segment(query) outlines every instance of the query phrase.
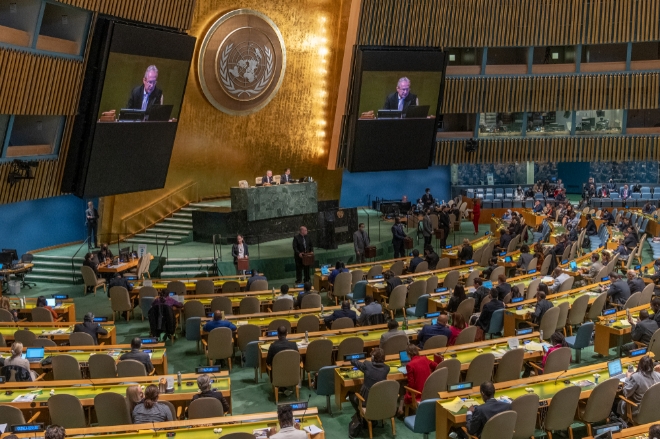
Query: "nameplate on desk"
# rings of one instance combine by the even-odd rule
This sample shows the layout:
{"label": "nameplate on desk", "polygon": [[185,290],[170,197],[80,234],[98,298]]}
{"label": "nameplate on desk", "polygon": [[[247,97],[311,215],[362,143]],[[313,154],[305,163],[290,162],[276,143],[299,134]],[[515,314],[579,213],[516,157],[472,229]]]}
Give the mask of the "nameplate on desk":
{"label": "nameplate on desk", "polygon": [[69,295],[57,294],[53,294],[51,297],[57,300],[62,300],[69,299]]}
{"label": "nameplate on desk", "polygon": [[632,350],[629,355],[631,357],[640,356],[646,354],[648,349],[645,346],[644,348],[636,349],[637,350]]}
{"label": "nameplate on desk", "polygon": [[515,331],[515,335],[518,336],[531,334],[533,332],[533,328],[531,326],[530,328],[526,328],[517,330]]}
{"label": "nameplate on desk", "polygon": [[604,316],[611,315],[616,313],[616,309],[614,308],[609,308],[611,309],[607,309],[603,310],[602,315]]}
{"label": "nameplate on desk", "polygon": [[438,288],[434,291],[437,293],[439,293],[448,291],[448,288],[444,287],[440,287],[442,288]]}
{"label": "nameplate on desk", "polygon": [[374,274],[373,279],[383,279],[384,277],[385,276],[381,274],[379,275],[375,275]]}
{"label": "nameplate on desk", "polygon": [[298,402],[288,403],[284,403],[278,404],[278,406],[282,406],[287,405],[291,406],[292,411],[293,410],[306,410],[308,407],[308,402],[306,401],[296,401]]}
{"label": "nameplate on desk", "polygon": [[16,424],[11,426],[12,433],[27,433],[44,432],[44,423],[33,423],[31,424]]}
{"label": "nameplate on desk", "polygon": [[470,264],[474,263],[474,260],[467,260],[466,259],[465,264]]}
{"label": "nameplate on desk", "polygon": [[564,265],[568,263],[569,262],[568,259],[564,259],[566,260],[562,260],[561,265]]}
{"label": "nameplate on desk", "polygon": [[304,288],[304,284],[295,284],[295,286],[293,287],[298,288]]}
{"label": "nameplate on desk", "polygon": [[[532,274],[537,272],[537,270],[535,269],[531,269],[533,270],[530,270],[526,273],[528,274]],[[534,277],[533,279],[535,279]]]}
{"label": "nameplate on desk", "polygon": [[424,315],[425,319],[434,318],[439,317],[441,313],[439,312],[434,312],[430,313],[427,313]]}
{"label": "nameplate on desk", "polygon": [[498,255],[501,256],[505,256],[506,255],[506,251],[502,252]]}
{"label": "nameplate on desk", "polygon": [[212,373],[210,374],[218,373],[222,370],[220,366],[207,366],[205,367],[198,367],[195,369],[195,373],[200,374],[205,374]]}
{"label": "nameplate on desk", "polygon": [[453,384],[455,385],[448,386],[448,392],[460,391],[461,390],[471,389],[473,384],[472,382],[462,382],[464,383]]}
{"label": "nameplate on desk", "polygon": [[143,344],[153,344],[158,343],[158,339],[156,338],[141,338],[142,345]]}
{"label": "nameplate on desk", "polygon": [[266,333],[266,337],[275,337],[279,334],[277,334],[277,330],[273,330],[275,331],[267,331]]}
{"label": "nameplate on desk", "polygon": [[516,297],[518,298],[513,298],[511,299],[511,303],[517,303],[522,301],[525,299],[522,297]]}
{"label": "nameplate on desk", "polygon": [[366,354],[364,352],[360,353],[350,354],[344,355],[344,361],[359,360],[364,359],[366,358]]}

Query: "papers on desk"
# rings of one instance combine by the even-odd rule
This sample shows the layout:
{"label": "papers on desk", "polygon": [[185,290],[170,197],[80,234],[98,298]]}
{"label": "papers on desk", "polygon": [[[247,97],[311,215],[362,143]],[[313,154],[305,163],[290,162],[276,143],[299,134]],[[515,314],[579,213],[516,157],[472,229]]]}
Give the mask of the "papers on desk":
{"label": "papers on desk", "polygon": [[386,286],[386,284],[381,282],[380,283],[376,283],[372,284],[373,287],[378,288],[385,288]]}
{"label": "papers on desk", "polygon": [[542,280],[543,283],[552,282],[554,282],[554,278],[550,276],[543,276],[541,280]]}
{"label": "papers on desk", "polygon": [[127,264],[125,263],[120,263],[116,265],[108,265],[107,268],[114,269],[116,269],[125,265]]}
{"label": "papers on desk", "polygon": [[246,325],[248,324],[248,321],[246,320],[239,320],[235,322],[236,327]]}
{"label": "papers on desk", "polygon": [[12,402],[30,402],[34,401],[35,398],[36,400],[37,394],[35,393],[27,393],[29,394],[25,394],[17,396]]}
{"label": "papers on desk", "polygon": [[401,366],[396,369],[402,374],[407,375],[407,370],[406,366]]}
{"label": "papers on desk", "polygon": [[270,430],[270,428],[263,428],[261,429],[257,429],[253,430],[253,434],[255,437],[255,439],[266,439]]}
{"label": "papers on desk", "polygon": [[543,344],[532,341],[530,341],[530,342],[524,345],[524,349],[528,351],[537,352],[543,352]]}
{"label": "papers on desk", "polygon": [[459,412],[463,407],[468,408],[479,405],[475,400],[471,399],[466,399],[464,400],[457,396],[453,401],[441,404],[446,410],[453,412]]}
{"label": "papers on desk", "polygon": [[575,385],[581,387],[586,387],[595,385],[595,383],[593,381],[589,380],[582,380],[575,382],[571,382]]}
{"label": "papers on desk", "polygon": [[418,330],[414,329],[408,329],[404,331],[404,332],[407,336],[414,335],[418,333]]}
{"label": "papers on desk", "polygon": [[46,331],[42,331],[42,334],[47,335],[53,335],[64,334],[68,331],[64,329],[56,329],[58,330]]}
{"label": "papers on desk", "polygon": [[303,430],[304,430],[312,435],[313,435],[324,432],[323,431],[323,430],[318,427],[314,425],[309,425],[311,426],[304,427]]}
{"label": "papers on desk", "polygon": [[507,352],[503,349],[497,349],[491,351],[497,360],[503,357],[503,355]]}
{"label": "papers on desk", "polygon": [[306,348],[309,344],[308,342],[302,341],[298,341],[300,342],[296,342],[297,347],[300,348]]}
{"label": "papers on desk", "polygon": [[261,350],[266,351],[268,351],[269,347],[270,347],[271,343],[265,343],[260,346]]}

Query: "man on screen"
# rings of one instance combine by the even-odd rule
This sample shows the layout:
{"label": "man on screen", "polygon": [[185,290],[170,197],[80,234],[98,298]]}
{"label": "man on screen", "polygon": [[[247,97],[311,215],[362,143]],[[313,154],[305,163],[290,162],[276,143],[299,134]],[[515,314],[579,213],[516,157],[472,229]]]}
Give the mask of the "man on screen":
{"label": "man on screen", "polygon": [[137,87],[133,89],[127,104],[127,108],[146,111],[155,105],[163,105],[163,91],[156,87],[158,76],[158,68],[154,65],[150,65],[146,70],[143,80],[143,85]]}
{"label": "man on screen", "polygon": [[396,92],[389,95],[384,104],[383,109],[396,110],[404,111],[411,105],[419,105],[418,97],[414,94],[410,93],[410,89],[411,85],[410,81],[406,76],[399,79],[396,89]]}

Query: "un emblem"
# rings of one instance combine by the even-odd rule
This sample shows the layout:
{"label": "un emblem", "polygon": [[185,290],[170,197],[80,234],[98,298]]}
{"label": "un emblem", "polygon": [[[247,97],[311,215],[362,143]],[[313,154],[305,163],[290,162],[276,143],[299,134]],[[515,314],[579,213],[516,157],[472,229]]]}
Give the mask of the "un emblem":
{"label": "un emblem", "polygon": [[256,11],[244,9],[239,9],[223,15],[212,25],[205,37],[199,55],[198,66],[200,86],[209,102],[221,111],[235,115],[243,115],[256,112],[268,104],[278,91],[284,77],[286,54],[282,36],[275,24],[266,16]]}

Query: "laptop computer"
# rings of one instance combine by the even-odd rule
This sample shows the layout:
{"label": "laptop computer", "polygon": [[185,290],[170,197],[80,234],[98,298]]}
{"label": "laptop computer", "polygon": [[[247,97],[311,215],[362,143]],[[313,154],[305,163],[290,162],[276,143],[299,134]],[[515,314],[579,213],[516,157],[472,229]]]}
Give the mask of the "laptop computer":
{"label": "laptop computer", "polygon": [[56,299],[52,298],[47,298],[46,301],[47,306],[54,307],[56,307]]}
{"label": "laptop computer", "polygon": [[120,109],[119,117],[118,120],[121,121],[130,122],[143,121],[145,117],[145,110],[129,109]]}
{"label": "laptop computer", "polygon": [[512,257],[510,256],[506,256],[504,260],[505,263],[511,263],[512,261]]}
{"label": "laptop computer", "polygon": [[330,272],[328,266],[322,266],[321,269],[321,274],[324,276],[326,276],[330,274]]}
{"label": "laptop computer", "polygon": [[624,372],[622,367],[621,360],[619,359],[615,359],[615,360],[608,362],[608,370],[610,378],[616,378],[620,380],[626,377],[626,373]]}
{"label": "laptop computer", "polygon": [[410,105],[406,110],[405,114],[405,118],[426,118],[428,115],[430,107],[429,105],[422,105],[416,106]]}
{"label": "laptop computer", "polygon": [[398,119],[402,117],[402,112],[403,111],[399,110],[380,109],[377,113],[377,118],[380,119]]}
{"label": "laptop computer", "polygon": [[166,122],[169,121],[170,117],[173,107],[173,105],[154,105],[147,109],[146,113],[147,117],[145,119],[151,122],[158,121],[162,121]]}
{"label": "laptop computer", "polygon": [[488,282],[484,282],[482,286],[485,288],[493,289],[493,285],[492,281],[486,281]]}
{"label": "laptop computer", "polygon": [[407,372],[406,365],[410,362],[410,358],[407,352],[408,351],[400,351],[399,353],[399,357],[401,364],[400,368],[398,366],[398,371],[406,376]]}
{"label": "laptop computer", "polygon": [[44,358],[45,354],[45,350],[42,346],[41,348],[27,348],[25,356],[25,359],[32,363],[39,362]]}
{"label": "laptop computer", "polygon": [[570,264],[570,270],[574,272],[577,271],[577,263],[575,261],[571,261]]}

